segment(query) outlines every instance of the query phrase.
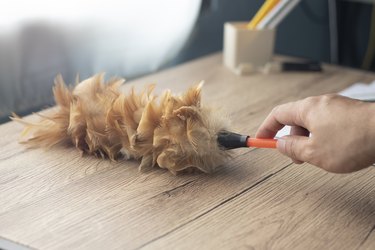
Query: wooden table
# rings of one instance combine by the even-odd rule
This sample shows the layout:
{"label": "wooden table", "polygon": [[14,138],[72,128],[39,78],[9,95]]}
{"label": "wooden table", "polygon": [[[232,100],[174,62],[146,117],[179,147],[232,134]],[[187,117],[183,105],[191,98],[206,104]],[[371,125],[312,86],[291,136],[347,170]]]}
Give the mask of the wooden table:
{"label": "wooden table", "polygon": [[[296,165],[275,150],[259,149],[242,149],[237,151],[235,157],[212,174],[188,174],[175,176],[164,170],[156,169],[143,173],[137,171],[138,162],[131,161],[114,163],[89,156],[82,157],[74,148],[57,147],[50,150],[36,149],[30,150],[17,143],[22,126],[11,122],[0,126],[0,239],[37,249],[255,249],[375,249],[375,169],[371,168],[352,174],[340,175],[327,173],[308,164]],[[357,70],[327,65],[323,73],[275,73],[268,75],[256,74],[244,77],[236,76],[221,65],[221,54],[214,54],[165,71],[142,78],[125,85],[124,91],[137,84],[139,90],[146,83],[157,82],[157,92],[169,87],[175,92],[183,91],[192,84],[202,79],[206,81],[203,91],[203,103],[221,106],[230,116],[237,131],[253,134],[268,113],[275,105],[309,96],[338,91],[356,82],[368,82],[375,79],[375,74]]]}

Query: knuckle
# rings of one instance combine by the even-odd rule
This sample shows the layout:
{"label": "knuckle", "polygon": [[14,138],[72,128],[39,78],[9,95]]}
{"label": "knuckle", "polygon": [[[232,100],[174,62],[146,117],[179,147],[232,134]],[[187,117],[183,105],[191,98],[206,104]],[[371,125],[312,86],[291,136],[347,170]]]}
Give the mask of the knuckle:
{"label": "knuckle", "polygon": [[312,124],[314,120],[314,114],[316,114],[316,112],[312,112],[317,109],[322,109],[325,107],[329,106],[334,100],[338,98],[338,95],[334,94],[326,94],[324,95],[307,97],[301,101],[301,105],[299,105],[299,110],[298,112],[299,116],[295,118],[298,119],[306,124]]}
{"label": "knuckle", "polygon": [[326,95],[322,95],[320,99],[321,104],[325,106],[330,104],[330,103],[337,98],[337,95],[333,94],[324,94]]}
{"label": "knuckle", "polygon": [[316,104],[318,102],[319,98],[316,96],[312,96],[308,97],[302,100],[302,101],[304,105],[304,106],[309,107],[312,105]]}
{"label": "knuckle", "polygon": [[289,140],[289,143],[286,144],[286,151],[289,157],[293,158],[291,159],[295,159],[299,160],[299,158],[296,152],[296,140]]}
{"label": "knuckle", "polygon": [[314,155],[315,151],[312,145],[308,144],[307,144],[305,148],[303,150],[303,157],[306,162],[312,162],[314,159]]}
{"label": "knuckle", "polygon": [[305,124],[306,120],[308,119],[308,115],[309,113],[306,109],[305,105],[299,105],[298,110],[296,113],[296,115],[295,119],[297,124]]}
{"label": "knuckle", "polygon": [[297,118],[304,122],[308,121],[310,117],[311,111],[316,105],[318,101],[318,98],[316,97],[309,97],[302,100],[300,106],[299,104],[299,109],[298,111],[299,117]]}
{"label": "knuckle", "polygon": [[272,114],[276,115],[279,111],[280,105],[276,106],[272,109],[271,114]]}

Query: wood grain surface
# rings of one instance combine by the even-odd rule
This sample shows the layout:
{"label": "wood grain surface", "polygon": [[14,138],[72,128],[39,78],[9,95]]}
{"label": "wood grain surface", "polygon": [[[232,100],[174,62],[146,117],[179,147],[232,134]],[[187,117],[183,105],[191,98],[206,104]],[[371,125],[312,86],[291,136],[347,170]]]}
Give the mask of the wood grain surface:
{"label": "wood grain surface", "polygon": [[[74,148],[56,147],[49,150],[39,149],[28,149],[17,143],[22,126],[11,121],[0,126],[0,237],[36,249],[375,249],[375,169],[371,168],[352,174],[340,175],[330,174],[307,164],[296,165],[275,150],[257,149],[241,149],[236,151],[234,158],[222,166],[213,174],[194,173],[175,176],[163,170],[155,168],[146,172],[138,172],[136,161],[121,161],[116,163],[87,156],[82,157]],[[181,92],[198,81],[205,80],[203,91],[203,104],[215,106],[232,121],[235,131],[252,135],[268,113],[275,105],[313,95],[336,92],[356,82],[369,82],[375,79],[375,75],[367,72],[329,65],[324,65],[323,73],[274,73],[266,75],[258,73],[248,76],[236,76],[222,66],[221,54],[215,54],[125,84],[122,90],[127,91],[132,85],[139,89],[150,83],[157,83],[157,93],[167,88],[175,92]],[[26,119],[34,120],[35,116]]]}

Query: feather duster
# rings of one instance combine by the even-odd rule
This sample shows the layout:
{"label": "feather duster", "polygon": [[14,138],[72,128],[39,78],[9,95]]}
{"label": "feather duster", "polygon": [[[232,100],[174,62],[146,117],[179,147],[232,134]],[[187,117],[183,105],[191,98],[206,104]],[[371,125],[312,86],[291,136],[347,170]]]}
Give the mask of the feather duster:
{"label": "feather duster", "polygon": [[203,106],[201,102],[201,91],[203,83],[193,86],[181,95],[174,95],[167,89],[159,98],[153,94],[154,85],[150,85],[140,93],[136,93],[134,88],[127,94],[122,93],[118,90],[123,83],[124,79],[114,79],[104,82],[104,74],[98,74],[77,84],[74,88],[67,87],[60,74],[56,77],[53,92],[57,107],[48,115],[40,115],[40,121],[36,123],[28,122],[16,116],[11,118],[25,125],[24,133],[30,137],[23,142],[32,147],[49,147],[59,144],[66,143],[74,145],[80,152],[114,160],[124,157],[128,159],[133,158],[140,160],[140,169],[156,166],[167,169],[174,174],[186,169],[196,168],[207,173],[211,172],[228,158],[229,152],[220,147],[217,142],[218,133],[228,129],[227,121],[214,110],[208,107]]}

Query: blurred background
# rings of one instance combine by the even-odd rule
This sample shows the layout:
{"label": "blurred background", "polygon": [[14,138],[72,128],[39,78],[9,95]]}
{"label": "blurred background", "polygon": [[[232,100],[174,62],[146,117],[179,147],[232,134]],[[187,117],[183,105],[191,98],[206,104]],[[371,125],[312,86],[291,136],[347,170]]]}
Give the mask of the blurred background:
{"label": "blurred background", "polygon": [[[68,83],[73,82],[77,74],[83,79],[97,72],[107,72],[107,75],[115,75],[130,79],[161,70],[221,50],[223,45],[223,24],[228,21],[249,21],[262,4],[264,0],[120,0],[87,0],[75,1],[71,0],[59,1],[37,0],[30,1],[20,0],[2,2],[0,9],[0,122],[6,122],[11,111],[24,115],[53,104],[52,92],[53,78],[60,72]],[[278,26],[275,53],[293,56],[375,71],[375,9],[371,0],[302,0],[289,16]]]}

